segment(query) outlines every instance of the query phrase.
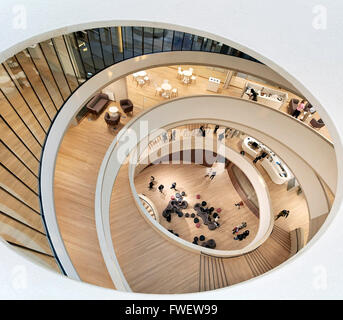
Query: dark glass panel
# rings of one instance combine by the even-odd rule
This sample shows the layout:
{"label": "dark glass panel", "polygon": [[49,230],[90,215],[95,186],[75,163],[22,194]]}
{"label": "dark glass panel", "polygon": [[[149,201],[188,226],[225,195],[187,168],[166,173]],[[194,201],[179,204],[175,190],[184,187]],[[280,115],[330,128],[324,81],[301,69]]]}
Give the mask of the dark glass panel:
{"label": "dark glass panel", "polygon": [[182,46],[184,34],[183,32],[175,31],[174,32],[173,44],[172,49],[175,51],[182,50]]}
{"label": "dark glass panel", "polygon": [[91,54],[90,45],[89,47],[87,32],[83,31],[79,31],[75,33],[75,37],[77,42],[77,44],[83,63],[86,73],[86,77],[88,78],[92,76],[95,72],[95,70],[93,58]]}
{"label": "dark glass panel", "polygon": [[100,71],[101,70],[105,68],[102,51],[102,47],[100,41],[100,34],[99,29],[93,29],[87,31],[89,43],[91,51],[91,53],[93,57],[94,64],[96,72]]}
{"label": "dark glass panel", "polygon": [[163,43],[163,38],[164,30],[162,29],[154,28],[153,37],[153,52],[160,52],[162,51]]}
{"label": "dark glass panel", "polygon": [[144,54],[148,54],[153,52],[153,28],[145,27],[144,27]]}
{"label": "dark glass panel", "polygon": [[174,32],[171,30],[164,29],[163,47],[163,51],[171,51],[172,49],[173,36]]}
{"label": "dark glass panel", "polygon": [[76,40],[76,39],[73,33],[67,35],[65,35],[64,38],[69,54],[71,58],[74,69],[79,82],[83,82],[86,78],[86,74],[80,54]]}
{"label": "dark glass panel", "polygon": [[194,36],[194,35],[187,33],[186,32],[184,36],[182,50],[192,50],[192,44]]}
{"label": "dark glass panel", "polygon": [[115,62],[122,61],[124,57],[123,54],[123,45],[122,32],[122,28],[120,27],[112,27],[111,30],[112,39],[112,43],[114,55]]}
{"label": "dark glass panel", "polygon": [[143,28],[141,27],[134,27],[132,28],[133,36],[133,40],[134,40],[133,44],[134,52],[134,56],[139,56],[143,54]]}
{"label": "dark glass panel", "polygon": [[102,46],[103,52],[104,61],[106,66],[109,66],[113,64],[114,62],[114,56],[112,48],[112,42],[110,28],[101,28],[100,31],[100,38]]}
{"label": "dark glass panel", "polygon": [[194,36],[193,44],[192,49],[194,51],[200,51],[202,46],[203,40],[205,38],[198,36]]}
{"label": "dark glass panel", "polygon": [[122,27],[123,44],[124,50],[124,59],[127,59],[133,57],[133,40],[132,27]]}
{"label": "dark glass panel", "polygon": [[207,52],[211,51],[212,41],[211,39],[205,38],[204,37],[204,41],[202,47],[202,51],[206,51]]}

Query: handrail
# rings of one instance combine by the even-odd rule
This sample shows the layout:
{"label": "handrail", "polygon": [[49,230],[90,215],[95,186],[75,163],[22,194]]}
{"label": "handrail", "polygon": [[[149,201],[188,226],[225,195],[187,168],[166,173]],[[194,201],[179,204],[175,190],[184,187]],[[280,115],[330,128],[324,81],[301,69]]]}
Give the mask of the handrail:
{"label": "handrail", "polygon": [[154,214],[155,218],[155,219],[158,223],[160,219],[159,216],[158,211],[154,204],[149,198],[142,194],[138,194],[139,198],[147,204],[151,209]]}

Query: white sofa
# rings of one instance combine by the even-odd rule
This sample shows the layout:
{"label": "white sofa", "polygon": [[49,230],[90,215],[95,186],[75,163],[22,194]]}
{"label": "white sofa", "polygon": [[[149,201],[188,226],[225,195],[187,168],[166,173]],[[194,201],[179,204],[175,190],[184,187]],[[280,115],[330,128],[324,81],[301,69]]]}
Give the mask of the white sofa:
{"label": "white sofa", "polygon": [[288,94],[284,92],[277,90],[271,88],[247,81],[244,87],[243,92],[241,97],[248,100],[251,88],[252,88],[258,93],[257,102],[272,108],[279,109],[288,98]]}

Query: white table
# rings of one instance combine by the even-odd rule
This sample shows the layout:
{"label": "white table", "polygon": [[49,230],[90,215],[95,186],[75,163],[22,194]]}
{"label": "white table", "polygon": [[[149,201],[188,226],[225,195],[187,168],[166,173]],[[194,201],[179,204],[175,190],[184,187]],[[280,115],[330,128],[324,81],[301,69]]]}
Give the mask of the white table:
{"label": "white table", "polygon": [[169,91],[173,88],[172,87],[169,83],[163,83],[161,86],[161,88],[165,91]]}
{"label": "white table", "polygon": [[119,109],[117,107],[113,106],[109,108],[109,112],[110,116],[115,116],[119,111]]}
{"label": "white table", "polygon": [[[255,158],[260,154],[263,147],[268,153],[269,158],[264,158],[261,160],[261,164],[270,177],[272,181],[276,184],[282,184],[294,177],[286,165],[281,162],[277,155],[264,145],[251,137],[246,137],[242,143],[242,149],[251,156]],[[259,145],[256,149],[252,149],[248,142],[255,142]]]}
{"label": "white table", "polygon": [[140,71],[136,73],[138,77],[145,77],[147,75],[146,71],[142,70],[144,71]]}
{"label": "white table", "polygon": [[187,77],[191,77],[192,75],[192,71],[188,70],[184,70],[183,73],[184,76]]}

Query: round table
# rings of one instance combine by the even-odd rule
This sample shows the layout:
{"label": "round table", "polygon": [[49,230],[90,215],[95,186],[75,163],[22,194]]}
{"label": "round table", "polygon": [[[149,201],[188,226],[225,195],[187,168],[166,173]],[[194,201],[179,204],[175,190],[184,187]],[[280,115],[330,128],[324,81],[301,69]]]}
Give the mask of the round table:
{"label": "round table", "polygon": [[136,73],[139,77],[145,77],[147,75],[146,71],[140,71]]}
{"label": "round table", "polygon": [[119,109],[117,107],[113,106],[109,108],[109,112],[110,116],[115,116],[119,111]]}
{"label": "round table", "polygon": [[161,88],[165,91],[169,91],[173,88],[172,87],[169,83],[163,83],[161,86]]}
{"label": "round table", "polygon": [[189,70],[184,70],[183,73],[184,76],[187,77],[191,77],[192,76],[192,72]]}

